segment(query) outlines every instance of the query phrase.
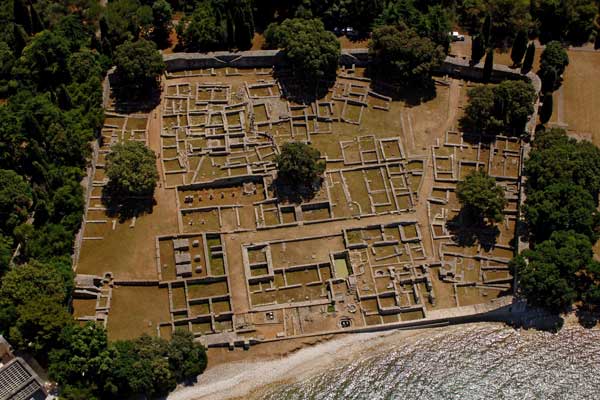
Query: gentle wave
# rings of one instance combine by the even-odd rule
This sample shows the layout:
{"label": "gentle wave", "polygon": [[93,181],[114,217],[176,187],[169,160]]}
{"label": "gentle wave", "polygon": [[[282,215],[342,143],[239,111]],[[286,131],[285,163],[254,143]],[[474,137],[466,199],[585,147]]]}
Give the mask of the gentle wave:
{"label": "gentle wave", "polygon": [[267,400],[326,400],[367,399],[371,400],[404,399],[462,399],[600,399],[600,329],[587,330],[578,326],[565,327],[557,334],[534,331],[517,331],[506,326],[456,326],[429,334],[421,338],[384,345],[356,360],[337,363],[335,367],[317,372],[299,381],[272,387],[260,398]]}

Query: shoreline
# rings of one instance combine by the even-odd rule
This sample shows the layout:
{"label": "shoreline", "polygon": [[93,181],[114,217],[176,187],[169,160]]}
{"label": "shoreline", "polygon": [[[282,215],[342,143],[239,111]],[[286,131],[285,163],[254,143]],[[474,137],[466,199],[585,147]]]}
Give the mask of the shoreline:
{"label": "shoreline", "polygon": [[211,400],[242,399],[255,398],[273,386],[288,382],[297,381],[315,374],[339,361],[345,361],[358,358],[363,354],[382,346],[391,346],[400,340],[404,342],[419,340],[431,335],[450,329],[467,329],[474,326],[506,327],[506,324],[499,322],[475,322],[449,326],[350,334],[348,336],[335,338],[303,348],[283,357],[272,359],[222,363],[206,370],[200,377],[195,385],[180,387],[168,396],[168,400]]}
{"label": "shoreline", "polygon": [[[510,328],[518,330],[543,330],[553,325],[557,317],[526,308],[519,313],[505,315],[502,319],[459,322],[441,326],[417,327],[360,333],[350,333],[346,335],[319,339],[312,342],[301,343],[286,349],[268,348],[273,353],[265,352],[261,355],[248,355],[248,360],[221,361],[208,368],[193,386],[180,386],[168,396],[167,400],[232,400],[257,398],[271,388],[284,383],[297,381],[315,374],[338,362],[358,359],[364,354],[383,347],[392,347],[400,342],[404,344],[427,338],[440,333],[485,327],[496,328]],[[580,325],[574,312],[563,316],[564,327]],[[278,346],[274,343],[269,346]]]}

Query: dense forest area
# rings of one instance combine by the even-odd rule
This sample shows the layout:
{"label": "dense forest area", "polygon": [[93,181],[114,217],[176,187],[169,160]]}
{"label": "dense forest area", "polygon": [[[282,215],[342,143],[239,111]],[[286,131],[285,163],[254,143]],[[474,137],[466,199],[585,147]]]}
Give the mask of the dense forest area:
{"label": "dense forest area", "polygon": [[[299,66],[297,73],[309,80],[321,79],[334,72],[340,47],[334,34],[345,33],[356,39],[374,34],[370,46],[374,71],[403,82],[424,82],[449,51],[449,31],[458,26],[473,35],[476,62],[495,48],[513,48],[515,63],[531,68],[535,48],[527,42],[535,37],[548,46],[541,70],[546,95],[558,87],[568,59],[562,45],[598,40],[597,0],[371,0],[113,0],[104,5],[95,0],[4,0],[0,5],[0,276],[0,330],[17,348],[31,353],[49,368],[50,376],[62,385],[64,399],[115,398],[116,393],[156,395],[203,371],[206,363],[205,350],[184,333],[176,334],[171,342],[147,337],[132,341],[109,343],[102,328],[75,325],[69,313],[73,278],[71,255],[85,206],[81,183],[91,151],[90,142],[97,139],[103,122],[102,81],[109,68],[115,64],[122,83],[138,92],[154,86],[165,67],[157,49],[170,47],[176,31],[176,51],[202,51],[250,48],[256,32],[264,33],[267,47],[285,48],[287,57]],[[514,262],[522,277],[523,293],[536,304],[560,310],[577,299],[596,305],[600,299],[600,269],[591,256],[591,245],[597,240],[598,218],[596,211],[600,159],[593,145],[575,143],[558,132],[539,133],[527,169],[529,177],[526,213],[536,246]],[[491,109],[473,108],[473,124],[484,124],[492,132],[508,128],[520,133],[529,109],[530,89],[508,84],[506,90],[519,94],[514,111],[493,109],[501,89],[472,92]],[[587,255],[579,264],[562,265],[569,254]],[[561,243],[554,257],[542,249]],[[494,119],[481,121],[482,110]],[[563,162],[573,159],[568,170]]]}

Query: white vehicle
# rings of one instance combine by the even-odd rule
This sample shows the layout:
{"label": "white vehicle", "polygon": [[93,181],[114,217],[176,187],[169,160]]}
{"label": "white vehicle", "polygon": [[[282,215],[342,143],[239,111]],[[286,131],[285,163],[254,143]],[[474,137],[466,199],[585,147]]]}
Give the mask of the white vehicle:
{"label": "white vehicle", "polygon": [[465,41],[465,36],[459,33],[459,32],[454,31],[449,33],[452,41]]}

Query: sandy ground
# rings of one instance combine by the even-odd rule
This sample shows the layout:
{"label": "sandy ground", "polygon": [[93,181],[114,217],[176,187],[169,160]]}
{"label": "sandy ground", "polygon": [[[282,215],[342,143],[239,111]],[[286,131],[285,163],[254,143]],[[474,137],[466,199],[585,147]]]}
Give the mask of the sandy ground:
{"label": "sandy ground", "polygon": [[196,385],[180,388],[168,396],[168,400],[217,400],[249,398],[256,398],[266,389],[272,385],[299,380],[340,361],[358,358],[384,343],[390,343],[414,339],[421,337],[428,332],[438,331],[444,328],[429,328],[420,330],[404,331],[387,331],[374,333],[354,334],[339,338],[302,349],[289,355],[273,360],[221,364],[207,370],[199,379]]}

